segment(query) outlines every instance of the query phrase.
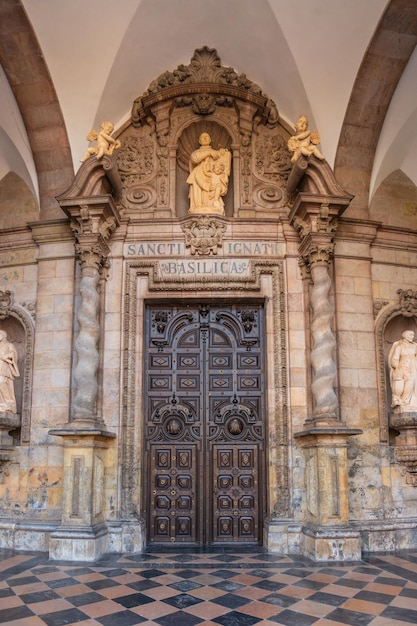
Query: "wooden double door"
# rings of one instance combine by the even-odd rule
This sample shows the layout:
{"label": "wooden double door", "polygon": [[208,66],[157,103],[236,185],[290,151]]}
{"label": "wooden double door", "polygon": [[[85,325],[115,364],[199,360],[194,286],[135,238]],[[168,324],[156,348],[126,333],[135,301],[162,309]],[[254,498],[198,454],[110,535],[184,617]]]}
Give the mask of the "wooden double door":
{"label": "wooden double door", "polygon": [[260,304],[216,305],[204,303],[190,306],[182,305],[175,306],[155,305],[147,307],[145,317],[145,454],[146,460],[144,493],[149,543],[176,542],[197,545],[209,545],[233,542],[259,544],[262,539],[262,526],[265,507],[265,418],[263,354],[264,321],[263,308]]}

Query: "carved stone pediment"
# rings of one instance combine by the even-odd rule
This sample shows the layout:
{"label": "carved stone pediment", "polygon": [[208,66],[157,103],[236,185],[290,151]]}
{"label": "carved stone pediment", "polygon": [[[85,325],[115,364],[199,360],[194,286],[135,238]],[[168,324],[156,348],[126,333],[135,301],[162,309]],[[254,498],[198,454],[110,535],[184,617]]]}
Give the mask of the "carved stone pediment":
{"label": "carved stone pediment", "polygon": [[140,125],[152,112],[152,108],[155,103],[173,99],[176,107],[192,107],[193,112],[199,115],[207,115],[215,112],[216,107],[233,107],[236,99],[253,103],[257,109],[257,113],[263,121],[268,122],[271,126],[277,125],[279,118],[275,105],[261,90],[260,86],[248,79],[245,74],[238,74],[233,68],[222,66],[217,51],[206,47],[196,50],[188,66],[180,65],[173,71],[166,71],[153,81],[145,93],[134,101],[132,112],[132,121],[134,126]]}
{"label": "carved stone pediment", "polygon": [[130,219],[186,217],[190,209],[188,177],[190,173],[190,156],[199,146],[199,137],[204,133],[210,134],[212,149],[230,151],[232,167],[227,190],[223,198],[225,217],[280,217],[288,215],[286,181],[291,168],[291,155],[287,146],[290,130],[280,118],[275,103],[252,81],[244,74],[222,65],[216,50],[204,47],[195,51],[190,63],[165,72],[152,81],[147,90],[133,102],[131,121],[116,138],[122,143],[117,153],[117,167],[122,183],[121,206]]}

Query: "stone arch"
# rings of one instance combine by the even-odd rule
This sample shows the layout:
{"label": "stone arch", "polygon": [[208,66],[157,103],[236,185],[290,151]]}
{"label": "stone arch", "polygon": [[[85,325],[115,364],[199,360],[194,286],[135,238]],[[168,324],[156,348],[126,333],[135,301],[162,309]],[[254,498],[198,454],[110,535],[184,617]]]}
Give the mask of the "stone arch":
{"label": "stone arch", "polygon": [[[29,20],[20,1],[16,0],[12,2],[0,2],[0,63],[4,70],[19,107],[28,135],[38,177],[40,204],[40,219],[53,219],[62,216],[62,212],[55,198],[72,181],[74,174],[69,143],[62,113],[49,72],[37,39]],[[32,114],[36,108],[37,114]]]}
{"label": "stone arch", "polygon": [[[343,124],[335,160],[335,175],[341,185],[355,195],[349,211],[349,215],[367,219],[370,182],[375,152],[382,126],[392,97],[404,70],[417,43],[417,16],[414,3],[401,0],[391,0],[388,5],[380,21],[361,64],[353,88]],[[358,160],[358,146],[362,157]],[[378,90],[372,87],[378,82]]]}

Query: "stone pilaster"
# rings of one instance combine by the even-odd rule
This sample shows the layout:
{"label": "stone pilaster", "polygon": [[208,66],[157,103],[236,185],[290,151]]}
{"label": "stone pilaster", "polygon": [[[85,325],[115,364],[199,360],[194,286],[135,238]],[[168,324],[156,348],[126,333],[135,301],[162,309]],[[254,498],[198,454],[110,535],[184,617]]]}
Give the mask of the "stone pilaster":
{"label": "stone pilaster", "polygon": [[334,249],[334,234],[337,228],[339,216],[345,207],[334,198],[316,196],[300,193],[292,211],[291,219],[300,236],[300,264],[304,276],[309,278],[311,285],[310,299],[312,308],[311,329],[312,402],[313,406],[312,415],[307,418],[302,432],[296,433],[295,437],[304,451],[306,466],[306,522],[303,528],[303,550],[306,555],[316,560],[334,560],[359,559],[361,551],[359,533],[349,526],[347,466],[347,455],[348,437],[362,433],[357,429],[347,428],[340,418],[338,397],[336,392],[337,370],[335,359],[336,340],[333,329],[334,308],[331,297],[332,281],[330,270]]}
{"label": "stone pilaster", "polygon": [[81,267],[80,300],[77,316],[79,331],[74,344],[75,354],[75,365],[74,370],[75,392],[72,399],[69,424],[66,428],[50,430],[49,434],[62,437],[64,442],[64,491],[61,526],[50,536],[50,558],[58,559],[92,561],[109,551],[107,527],[104,516],[104,481],[107,451],[115,435],[106,430],[104,418],[97,410],[100,325],[100,298],[98,287],[102,272],[107,265],[109,250],[107,241],[119,222],[119,215],[110,195],[97,197],[61,200],[61,205],[70,217],[70,225],[76,239],[75,251]]}

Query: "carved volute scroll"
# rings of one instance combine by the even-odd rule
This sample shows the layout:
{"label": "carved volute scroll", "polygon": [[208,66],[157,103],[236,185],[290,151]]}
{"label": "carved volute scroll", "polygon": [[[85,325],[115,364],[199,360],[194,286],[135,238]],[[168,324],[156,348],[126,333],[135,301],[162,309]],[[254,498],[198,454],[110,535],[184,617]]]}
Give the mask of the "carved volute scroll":
{"label": "carved volute scroll", "polygon": [[276,106],[260,87],[230,67],[223,66],[215,50],[204,47],[195,51],[189,65],[181,65],[172,71],[167,71],[152,81],[145,93],[134,101],[131,122],[117,135],[123,146],[117,152],[117,166],[122,182],[122,206],[131,219],[183,217],[187,216],[189,207],[187,178],[191,153],[198,148],[198,138],[204,131],[211,135],[213,150],[226,149],[230,151],[232,166],[227,193],[224,198],[226,217],[280,217],[288,215],[286,183],[291,167],[291,154],[286,145],[292,131],[280,119]]}

